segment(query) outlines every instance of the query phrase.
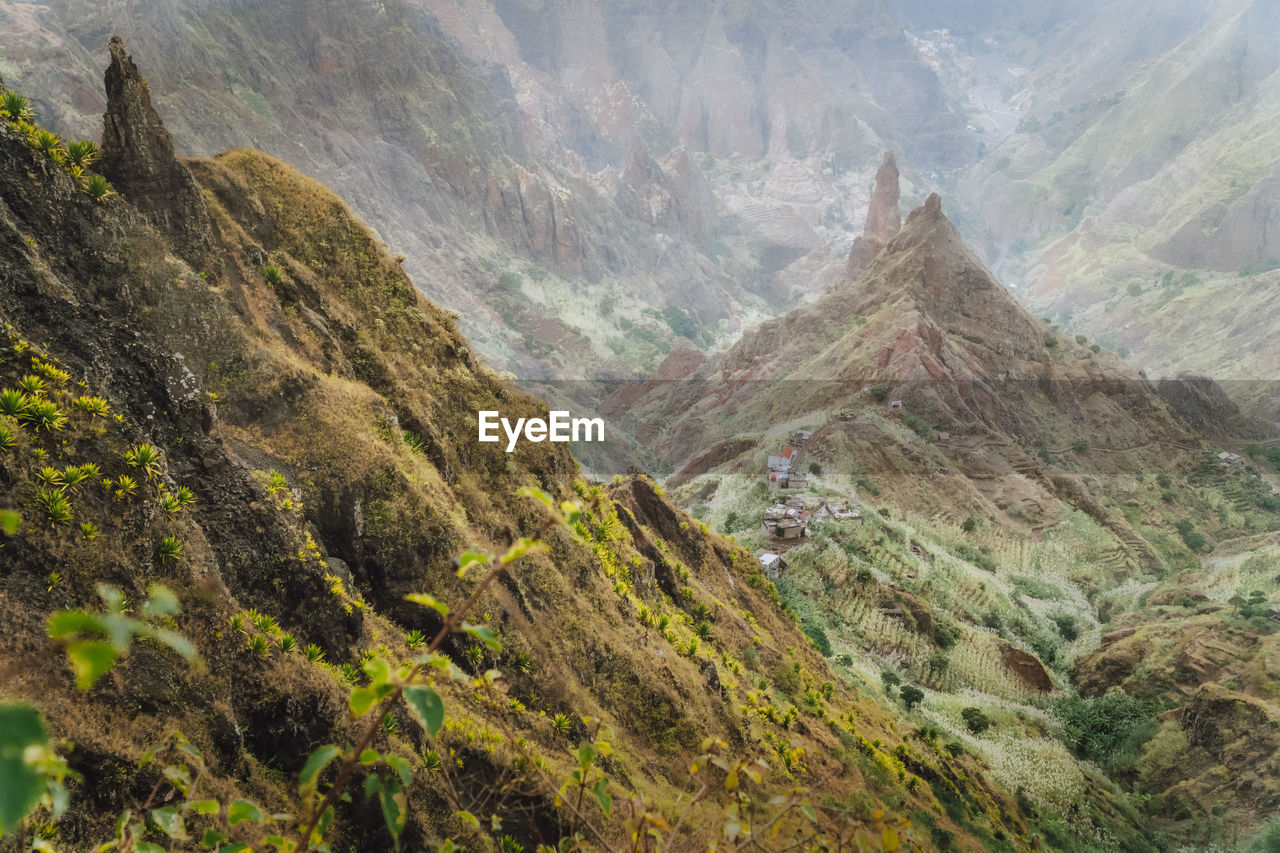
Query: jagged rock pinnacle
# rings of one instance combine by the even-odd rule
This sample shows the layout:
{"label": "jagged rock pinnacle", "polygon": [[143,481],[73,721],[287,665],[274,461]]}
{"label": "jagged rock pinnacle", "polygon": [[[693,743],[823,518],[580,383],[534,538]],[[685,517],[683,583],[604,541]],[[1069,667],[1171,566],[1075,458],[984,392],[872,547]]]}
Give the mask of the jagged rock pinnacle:
{"label": "jagged rock pinnacle", "polygon": [[899,205],[900,201],[899,171],[892,151],[885,153],[883,161],[876,174],[874,194],[869,207],[864,229],[864,236],[873,237],[887,243],[900,229],[902,221]]}
{"label": "jagged rock pinnacle", "polygon": [[867,267],[879,252],[900,230],[902,223],[900,208],[899,172],[893,152],[885,152],[883,161],[876,174],[875,186],[862,235],[855,239],[850,254],[847,271],[850,276],[855,276]]}
{"label": "jagged rock pinnacle", "polygon": [[213,244],[211,223],[203,195],[189,169],[178,159],[172,140],[151,103],[149,89],[120,38],[114,35],[109,44],[111,60],[105,74],[107,109],[104,114],[101,171],[121,193],[165,231],[185,259],[198,266],[202,265]]}

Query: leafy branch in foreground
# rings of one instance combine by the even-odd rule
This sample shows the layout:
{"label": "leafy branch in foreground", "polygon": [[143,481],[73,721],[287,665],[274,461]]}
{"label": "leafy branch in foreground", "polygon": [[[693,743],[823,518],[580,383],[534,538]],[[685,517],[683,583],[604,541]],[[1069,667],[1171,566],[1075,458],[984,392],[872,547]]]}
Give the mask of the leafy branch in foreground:
{"label": "leafy branch in foreground", "polygon": [[[193,663],[198,657],[190,641],[155,622],[178,615],[181,606],[172,592],[160,585],[151,586],[149,597],[134,619],[130,605],[121,590],[101,583],[97,588],[106,605],[106,611],[63,610],[50,617],[47,627],[51,645],[0,670],[0,683],[21,671],[41,664],[52,650],[65,649],[79,689],[88,691],[129,651],[135,639],[148,638],[166,645]],[[0,836],[13,831],[36,806],[43,804],[55,820],[66,810],[67,796],[63,781],[74,774],[58,756],[37,710],[26,705],[0,705]],[[146,852],[160,848],[132,842],[126,846],[112,845],[119,849]],[[36,841],[37,849],[50,849],[44,842]],[[121,825],[128,823],[128,817],[122,816]]]}
{"label": "leafy branch in foreground", "polygon": [[[492,627],[466,621],[466,616],[477,604],[496,578],[520,559],[544,549],[540,538],[556,525],[578,530],[582,509],[566,501],[558,509],[550,496],[539,489],[523,488],[518,493],[545,504],[547,517],[532,536],[520,538],[498,556],[468,550],[457,559],[457,571],[460,578],[477,566],[490,568],[465,602],[455,610],[433,596],[425,593],[407,595],[407,600],[436,611],[445,621],[425,651],[411,662],[395,666],[383,657],[371,657],[362,667],[370,683],[352,688],[348,699],[351,712],[356,718],[375,712],[358,742],[346,752],[330,744],[313,751],[300,773],[299,788],[305,816],[299,823],[298,843],[281,847],[281,853],[329,849],[323,840],[334,819],[335,809],[354,773],[361,768],[375,768],[366,772],[364,789],[367,796],[377,796],[388,828],[397,845],[407,823],[405,790],[412,780],[412,770],[402,757],[377,753],[371,746],[395,706],[403,699],[411,716],[432,739],[441,731],[445,717],[444,701],[433,685],[441,677],[464,681],[470,680],[439,648],[451,634],[467,634],[496,653],[502,646]],[[340,762],[335,777],[324,794],[320,794],[319,776],[334,761]],[[376,769],[383,764],[390,771],[384,774]]]}

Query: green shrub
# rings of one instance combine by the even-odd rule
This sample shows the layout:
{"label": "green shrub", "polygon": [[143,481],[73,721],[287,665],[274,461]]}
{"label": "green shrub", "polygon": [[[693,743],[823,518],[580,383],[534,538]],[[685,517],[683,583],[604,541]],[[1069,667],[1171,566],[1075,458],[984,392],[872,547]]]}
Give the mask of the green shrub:
{"label": "green shrub", "polygon": [[964,520],[961,525],[962,530],[967,533],[971,532],[977,527],[977,520],[973,515],[969,515]]}
{"label": "green shrub", "polygon": [[104,203],[116,194],[112,186],[104,176],[94,174],[88,177],[83,183],[83,191],[95,201]]}
{"label": "green shrub", "polygon": [[976,735],[981,734],[990,728],[991,722],[988,716],[979,708],[970,706],[962,709],[961,716],[966,726],[970,732]]}
{"label": "green shrub", "polygon": [[921,437],[927,440],[931,440],[936,434],[932,425],[924,418],[916,413],[907,411],[902,416],[902,420],[904,424]]}
{"label": "green shrub", "polygon": [[901,698],[907,710],[911,711],[920,704],[924,697],[924,693],[917,687],[913,685],[905,685],[901,691]]}
{"label": "green shrub", "polygon": [[1063,739],[1067,746],[1080,757],[1094,761],[1110,770],[1127,770],[1137,761],[1141,745],[1154,736],[1158,728],[1153,707],[1113,686],[1104,696],[1093,698],[1071,697],[1057,701],[1056,709],[1063,722]]}
{"label": "green shrub", "polygon": [[832,648],[828,636],[821,626],[809,623],[802,626],[804,632],[810,639],[813,643],[816,649],[825,657],[830,657],[832,654]]}
{"label": "green shrub", "polygon": [[959,626],[939,622],[933,627],[932,638],[934,643],[941,649],[949,649],[955,646],[963,633]]}
{"label": "green shrub", "polygon": [[1182,540],[1189,550],[1196,552],[1202,552],[1208,550],[1208,545],[1207,541],[1203,535],[1194,529],[1194,526],[1191,521],[1184,519],[1177,523],[1176,528]]}

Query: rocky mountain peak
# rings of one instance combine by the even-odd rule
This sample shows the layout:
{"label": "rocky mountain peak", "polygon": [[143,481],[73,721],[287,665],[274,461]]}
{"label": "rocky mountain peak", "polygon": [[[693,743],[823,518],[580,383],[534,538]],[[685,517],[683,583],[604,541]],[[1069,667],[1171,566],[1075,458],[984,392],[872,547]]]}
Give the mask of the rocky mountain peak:
{"label": "rocky mountain peak", "polygon": [[874,194],[870,204],[864,230],[864,236],[871,236],[887,242],[897,233],[901,226],[899,172],[893,152],[888,150],[876,174]]}
{"label": "rocky mountain peak", "polygon": [[105,73],[107,104],[104,120],[101,170],[117,189],[171,236],[182,257],[201,267],[212,248],[212,229],[205,200],[191,172],[178,158],[171,137],[152,104],[149,87],[119,36],[113,36],[109,44],[110,63]]}
{"label": "rocky mountain peak", "polygon": [[884,246],[897,234],[901,227],[899,172],[893,152],[888,150],[876,174],[875,187],[866,218],[863,234],[854,241],[850,254],[847,270],[850,276],[854,276],[866,268]]}

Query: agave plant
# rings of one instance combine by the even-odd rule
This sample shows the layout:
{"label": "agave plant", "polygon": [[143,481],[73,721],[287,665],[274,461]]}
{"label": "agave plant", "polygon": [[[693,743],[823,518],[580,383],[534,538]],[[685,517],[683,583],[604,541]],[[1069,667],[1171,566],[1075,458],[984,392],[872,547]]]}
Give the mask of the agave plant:
{"label": "agave plant", "polygon": [[188,486],[180,486],[176,491],[175,496],[180,504],[185,507],[195,504],[194,494]]}
{"label": "agave plant", "polygon": [[166,514],[170,518],[176,517],[182,508],[182,504],[174,495],[168,494],[163,494],[160,498],[160,504],[162,509]]}
{"label": "agave plant", "polygon": [[291,634],[285,633],[278,638],[278,642],[281,652],[287,654],[297,651],[298,647],[297,640]]}
{"label": "agave plant", "polygon": [[159,547],[159,552],[162,562],[166,560],[172,559],[176,560],[181,554],[183,546],[180,540],[174,536],[166,536],[161,541]]}
{"label": "agave plant", "polygon": [[79,409],[93,418],[104,416],[109,413],[110,409],[108,402],[103,397],[93,396],[80,396],[75,399],[73,404]]}
{"label": "agave plant", "polygon": [[89,463],[85,463],[79,466],[80,470],[85,474],[87,479],[99,479],[103,476],[100,467],[97,463]]}
{"label": "agave plant", "polygon": [[248,640],[248,647],[251,653],[259,659],[264,660],[270,656],[270,644],[266,637],[260,634],[252,636]]}
{"label": "agave plant", "polygon": [[0,391],[0,415],[5,415],[16,418],[20,417],[30,404],[30,397],[20,389],[11,388]]}
{"label": "agave plant", "polygon": [[[138,489],[137,481],[129,475],[120,475],[115,481],[115,496],[117,500],[123,500],[136,494]],[[111,489],[110,480],[106,480],[107,487]]]}
{"label": "agave plant", "polygon": [[63,429],[67,422],[67,416],[51,401],[43,399],[33,399],[19,417],[20,421],[30,424],[38,432],[42,430],[50,431]]}
{"label": "agave plant", "polygon": [[0,451],[7,451],[15,446],[16,440],[12,431],[7,427],[0,425]]}
{"label": "agave plant", "polygon": [[125,462],[131,466],[138,468],[146,475],[149,480],[153,480],[160,475],[162,462],[161,451],[153,445],[144,443],[128,449],[123,455]]}
{"label": "agave plant", "polygon": [[97,202],[104,203],[116,194],[109,181],[101,175],[93,174],[83,181],[83,191]]}
{"label": "agave plant", "polygon": [[0,112],[8,122],[13,123],[28,122],[35,117],[27,99],[16,91],[8,90],[0,94]]}
{"label": "agave plant", "polygon": [[83,522],[80,526],[81,536],[83,540],[90,541],[96,538],[99,534],[99,529],[93,522]]}
{"label": "agave plant", "polygon": [[63,473],[56,468],[51,466],[45,466],[35,473],[36,481],[46,487],[61,490],[66,484]]}
{"label": "agave plant", "polygon": [[268,634],[274,635],[279,632],[279,628],[278,624],[274,618],[267,614],[254,611],[250,618],[253,624],[260,630]]}
{"label": "agave plant", "polygon": [[71,165],[85,169],[98,160],[100,152],[94,142],[87,140],[76,140],[66,143],[66,162]]}
{"label": "agave plant", "polygon": [[410,649],[416,650],[426,645],[426,639],[424,633],[416,628],[408,632],[406,636],[406,643]]}
{"label": "agave plant", "polygon": [[323,661],[324,657],[324,652],[318,645],[311,643],[306,646],[303,652],[305,658],[312,663],[319,663]]}
{"label": "agave plant", "polygon": [[32,369],[37,373],[52,381],[63,382],[68,382],[72,378],[70,373],[52,364],[32,358]]}
{"label": "agave plant", "polygon": [[263,276],[267,283],[273,288],[278,287],[283,283],[283,276],[281,270],[277,267],[272,265],[268,265],[263,268]]}
{"label": "agave plant", "polygon": [[74,489],[95,478],[91,471],[86,470],[86,466],[68,466],[62,474],[66,487],[70,489]]}
{"label": "agave plant", "polygon": [[31,397],[37,397],[43,394],[45,389],[45,381],[40,377],[33,374],[26,374],[19,381],[19,389]]}
{"label": "agave plant", "polygon": [[33,137],[34,146],[40,153],[57,163],[62,163],[65,153],[62,147],[62,140],[55,134],[46,130],[38,130]]}
{"label": "agave plant", "polygon": [[402,433],[403,442],[413,451],[422,454],[426,453],[427,448],[426,444],[422,438],[413,432],[407,430]]}
{"label": "agave plant", "polygon": [[39,489],[36,495],[36,504],[44,510],[51,525],[59,525],[68,523],[72,518],[72,512],[70,504],[63,493],[57,489]]}

